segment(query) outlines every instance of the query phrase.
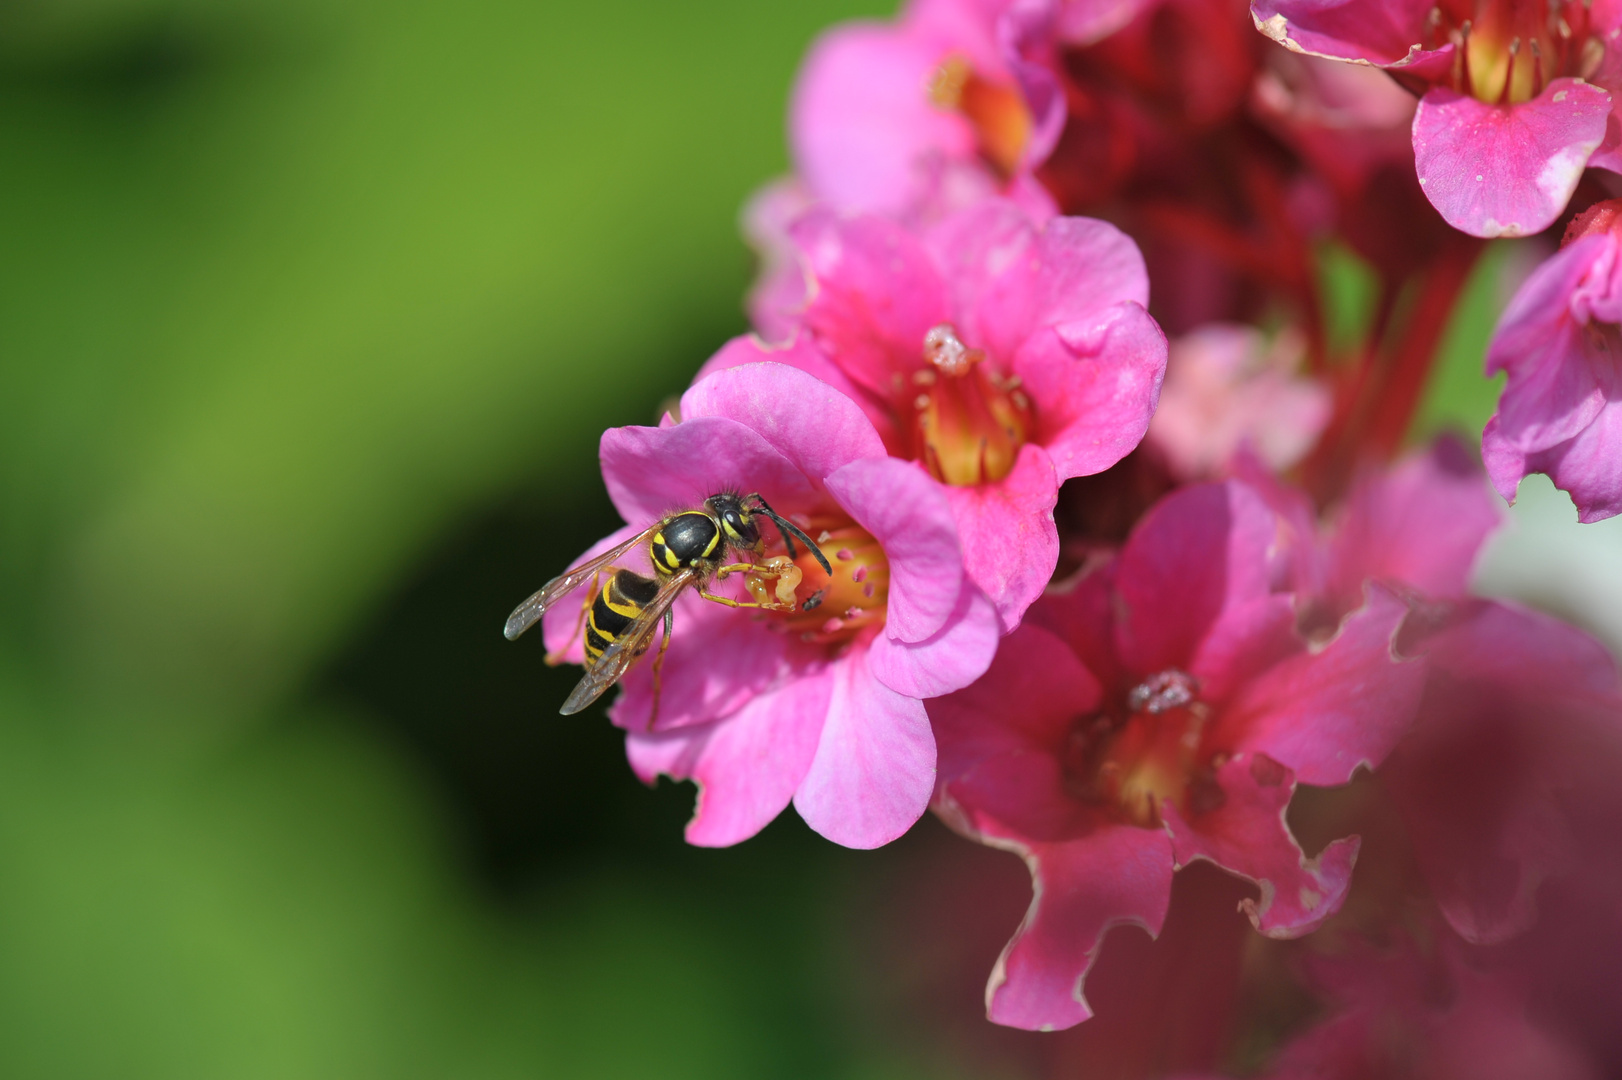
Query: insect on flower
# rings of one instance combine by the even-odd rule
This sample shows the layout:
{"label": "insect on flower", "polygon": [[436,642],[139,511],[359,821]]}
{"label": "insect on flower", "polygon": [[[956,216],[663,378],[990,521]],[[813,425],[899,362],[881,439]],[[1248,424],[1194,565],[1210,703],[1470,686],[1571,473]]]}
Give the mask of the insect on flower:
{"label": "insect on flower", "polygon": [[[794,538],[804,543],[830,578],[833,570],[826,557],[802,530],[770,508],[761,495],[724,492],[706,498],[702,508],[672,513],[626,541],[554,578],[515,609],[506,622],[504,636],[512,641],[541,619],[549,607],[590,579],[593,583],[581,611],[587,672],[559,711],[570,716],[586,708],[617,682],[646,650],[661,619],[665,630],[654,664],[655,682],[673,627],[673,602],[690,586],[704,599],[731,607],[792,612],[802,572],[795,564]],[[610,564],[645,543],[657,577],[651,578]],[[761,515],[771,520],[781,533],[788,555],[762,559],[764,542],[757,519]],[[710,593],[711,583],[741,572],[754,602],[742,601]],[[743,555],[748,561],[725,563],[728,549]]]}

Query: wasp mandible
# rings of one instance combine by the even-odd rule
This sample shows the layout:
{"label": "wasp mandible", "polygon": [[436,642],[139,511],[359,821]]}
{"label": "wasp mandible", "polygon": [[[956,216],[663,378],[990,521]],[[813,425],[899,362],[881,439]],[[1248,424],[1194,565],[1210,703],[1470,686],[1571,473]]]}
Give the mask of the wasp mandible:
{"label": "wasp mandible", "polygon": [[[607,574],[606,581],[592,592],[582,609],[586,673],[559,711],[566,716],[582,711],[616,683],[646,650],[661,619],[665,629],[655,664],[655,711],[657,707],[657,674],[673,628],[673,604],[684,590],[693,586],[704,599],[733,607],[792,612],[802,572],[795,562],[795,539],[804,544],[830,578],[832,566],[816,544],[798,527],[773,510],[761,495],[724,492],[708,497],[701,508],[672,513],[628,540],[554,578],[515,609],[506,622],[504,636],[512,641],[536,623],[553,604],[586,582]],[[732,573],[749,573],[746,583],[755,602],[736,600],[709,592],[712,583]],[[618,558],[646,543],[656,579],[612,565]],[[778,529],[789,554],[766,559],[758,517],[768,518]],[[729,548],[749,561],[726,563]]]}

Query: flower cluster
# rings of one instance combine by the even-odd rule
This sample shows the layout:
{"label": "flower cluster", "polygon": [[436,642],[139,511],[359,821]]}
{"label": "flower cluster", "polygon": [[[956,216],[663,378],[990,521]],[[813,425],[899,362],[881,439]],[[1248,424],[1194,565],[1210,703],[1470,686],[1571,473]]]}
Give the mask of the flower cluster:
{"label": "flower cluster", "polygon": [[[1029,909],[990,974],[986,1010],[997,1024],[1053,1031],[1089,1020],[1088,974],[1122,925],[1161,934],[1191,864],[1214,865],[1246,890],[1238,906],[1264,946],[1212,931],[1213,947],[1271,956],[1243,979],[1318,997],[1316,1024],[1263,1025],[1266,1075],[1471,1075],[1488,1060],[1515,1075],[1589,1075],[1620,1052],[1593,1022],[1546,1023],[1563,977],[1614,1003],[1622,983],[1576,943],[1621,940],[1622,676],[1602,645],[1553,618],[1470,595],[1474,563],[1525,474],[1546,472],[1588,522],[1622,513],[1622,198],[1620,124],[1622,7],[1608,0],[1255,0],[1248,11],[1236,0],[910,0],[894,20],[836,26],[811,47],[789,108],[794,173],[759,192],[743,215],[761,267],[747,303],[754,331],[721,346],[659,426],[610,429],[601,440],[602,475],[626,527],[596,544],[543,607],[548,654],[621,686],[610,708],[637,774],[695,781],[691,843],[728,846],[751,837],[789,806],[828,840],[863,849],[896,840],[929,811],[964,838],[1023,857],[1033,881]],[[1414,422],[1445,333],[1489,236],[1537,236],[1548,256],[1507,304],[1484,362],[1508,378],[1477,452],[1451,437],[1415,447]],[[710,517],[708,546],[688,557],[666,533],[729,492],[754,518]],[[1346,294],[1326,265],[1359,264],[1367,300],[1348,331]],[[640,601],[602,583],[615,570],[648,584]],[[1195,1074],[1221,1064],[1219,1039],[1205,1060],[1174,1063]]]}

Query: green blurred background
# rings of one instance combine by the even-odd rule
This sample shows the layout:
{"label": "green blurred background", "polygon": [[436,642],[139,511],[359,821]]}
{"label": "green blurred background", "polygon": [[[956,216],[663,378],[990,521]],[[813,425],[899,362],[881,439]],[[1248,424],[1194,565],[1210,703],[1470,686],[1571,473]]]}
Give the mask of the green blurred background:
{"label": "green blurred background", "polygon": [[[10,0],[0,8],[0,1074],[9,1077],[898,1077],[1014,1074],[1031,1053],[1029,1037],[981,1031],[977,1004],[984,974],[1026,903],[1018,860],[953,843],[931,822],[885,852],[847,853],[817,840],[790,814],[740,849],[712,853],[682,846],[690,788],[636,783],[601,712],[562,721],[554,712],[576,675],[542,667],[539,642],[504,643],[499,628],[510,607],[616,522],[594,465],[603,426],[647,422],[715,346],[744,327],[739,302],[752,268],[734,221],[750,189],[785,169],[783,107],[795,63],[818,27],[881,3],[419,2],[321,4],[298,0]],[[953,957],[887,953],[881,928],[930,911],[957,887],[925,888],[942,857],[968,870],[982,927],[954,932]],[[964,1017],[955,1036],[923,1017]]]}

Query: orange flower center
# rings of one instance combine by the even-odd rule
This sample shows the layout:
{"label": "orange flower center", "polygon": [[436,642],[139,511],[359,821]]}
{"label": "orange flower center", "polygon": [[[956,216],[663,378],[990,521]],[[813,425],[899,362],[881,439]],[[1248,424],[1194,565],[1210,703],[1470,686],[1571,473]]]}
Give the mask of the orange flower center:
{"label": "orange flower center", "polygon": [[1606,46],[1592,31],[1590,2],[1561,3],[1557,0],[1454,0],[1432,8],[1427,24],[1425,46],[1435,49],[1450,41],[1456,48],[1451,82],[1454,89],[1488,103],[1517,104],[1537,96],[1550,81],[1559,77],[1591,77],[1599,68]]}
{"label": "orange flower center", "polygon": [[[797,544],[793,563],[800,573],[798,583],[793,586],[794,611],[766,615],[776,624],[809,644],[842,645],[870,627],[882,626],[886,616],[889,572],[887,559],[881,545],[864,529],[845,518],[828,517],[798,522],[816,541],[834,571],[831,577],[802,545]],[[765,601],[778,583],[748,576],[745,583],[758,601]]]}
{"label": "orange flower center", "polygon": [[1030,433],[1033,421],[1033,408],[1017,377],[1004,378],[989,370],[982,350],[966,348],[950,325],[941,324],[927,333],[923,355],[929,365],[913,374],[913,454],[939,480],[949,484],[966,486],[999,480],[1008,475]]}
{"label": "orange flower center", "polygon": [[929,86],[930,99],[937,107],[962,114],[974,131],[979,152],[989,165],[1006,181],[1017,172],[1030,137],[1033,121],[1017,85],[985,79],[962,56],[952,56],[942,63],[931,79]]}
{"label": "orange flower center", "polygon": [[1216,762],[1202,753],[1203,738],[1210,716],[1209,708],[1197,699],[1197,681],[1182,671],[1171,669],[1151,676],[1128,693],[1125,715],[1097,714],[1082,721],[1072,730],[1064,761],[1072,793],[1084,801],[1105,806],[1120,820],[1150,829],[1160,826],[1162,800],[1197,810],[1209,807],[1211,798],[1220,798],[1209,768]]}

